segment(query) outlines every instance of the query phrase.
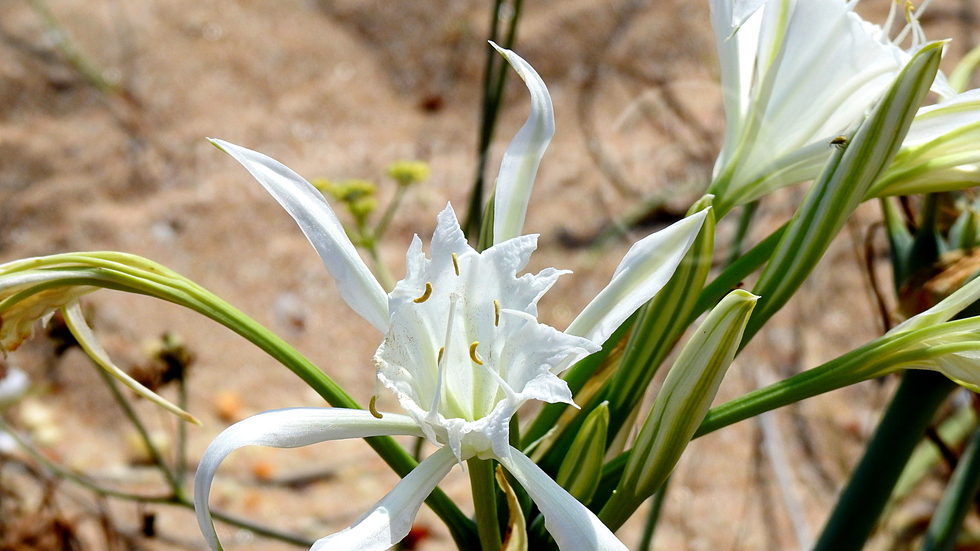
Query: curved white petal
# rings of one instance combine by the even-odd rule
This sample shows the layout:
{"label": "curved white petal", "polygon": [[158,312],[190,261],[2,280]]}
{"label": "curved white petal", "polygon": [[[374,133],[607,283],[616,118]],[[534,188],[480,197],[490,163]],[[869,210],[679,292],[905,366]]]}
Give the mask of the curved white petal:
{"label": "curved white petal", "polygon": [[442,447],[423,461],[370,510],[351,526],[341,532],[319,539],[312,547],[310,551],[386,551],[407,536],[422,503],[456,463],[456,457],[448,447]]}
{"label": "curved white petal", "polygon": [[668,281],[689,249],[700,230],[708,210],[705,209],[635,243],[618,266],[610,282],[586,307],[566,329],[564,333],[583,337],[600,345],[634,312],[643,304],[659,292]]}
{"label": "curved white petal", "polygon": [[626,546],[588,509],[562,488],[532,461],[516,449],[512,448],[508,457],[499,457],[498,461],[508,470],[527,492],[544,515],[546,528],[556,541],[561,551],[627,551]]}
{"label": "curved white petal", "polygon": [[216,471],[223,459],[233,451],[244,446],[259,445],[281,448],[298,447],[331,440],[388,435],[407,435],[422,436],[421,431],[413,420],[405,415],[385,413],[383,418],[377,419],[369,411],[338,408],[291,408],[264,412],[236,423],[219,434],[206,450],[200,461],[195,478],[194,499],[199,526],[210,547],[215,550],[219,548],[218,540],[212,522],[208,502],[211,485]]}
{"label": "curved white petal", "polygon": [[521,235],[531,191],[540,161],[554,133],[554,116],[551,98],[543,81],[534,69],[524,60],[512,51],[504,49],[491,42],[492,46],[500,52],[524,81],[531,95],[531,110],[528,119],[509,145],[503,157],[495,188],[493,243],[499,243]]}
{"label": "curved white petal", "polygon": [[388,330],[388,310],[387,297],[382,287],[358,254],[333,210],[319,191],[299,175],[281,163],[263,154],[217,139],[209,139],[212,143],[241,163],[273,196],[295,220],[316,250],[327,269],[335,281],[342,297],[352,309],[383,333]]}

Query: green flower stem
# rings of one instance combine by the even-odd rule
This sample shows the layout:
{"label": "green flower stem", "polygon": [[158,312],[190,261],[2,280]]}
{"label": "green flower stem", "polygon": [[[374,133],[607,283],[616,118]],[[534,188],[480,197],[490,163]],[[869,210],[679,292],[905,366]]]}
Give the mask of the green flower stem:
{"label": "green flower stem", "polygon": [[[177,506],[194,511],[194,501],[174,494],[163,496],[147,496],[105,488],[86,478],[50,460],[26,441],[0,417],[0,429],[11,436],[28,456],[49,471],[56,477],[67,480],[100,496],[142,503]],[[233,526],[246,529],[257,535],[301,546],[310,547],[314,542],[308,538],[261,525],[245,519],[212,509],[212,517]]]}
{"label": "green flower stem", "polygon": [[940,374],[926,371],[906,371],[895,395],[856,469],[851,477],[815,546],[813,551],[860,551],[871,533],[905,465],[930,424],[937,410],[957,386]]}
{"label": "green flower stem", "polygon": [[53,40],[56,47],[70,64],[79,74],[82,78],[101,92],[106,94],[118,91],[117,85],[105,79],[101,70],[86,57],[70,38],[68,32],[60,23],[48,6],[43,0],[27,0],[30,6],[40,18],[47,32],[47,37]]}
{"label": "green flower stem", "polygon": [[[177,425],[175,468],[175,477],[178,484],[182,487],[185,479],[187,462],[187,424],[180,421]],[[188,397],[188,392],[186,378],[187,373],[185,365],[177,381],[178,387],[178,405],[182,410],[187,411]]]}
{"label": "green flower stem", "polygon": [[374,237],[374,241],[380,241],[387,229],[394,215],[401,203],[408,188],[406,185],[398,185],[396,189],[395,194],[375,228],[373,233]]}
{"label": "green flower stem", "polygon": [[715,306],[728,292],[737,287],[750,275],[767,262],[772,255],[786,228],[785,224],[732,263],[699,293],[698,299],[688,321],[689,326],[701,314]]}
{"label": "green flower stem", "polygon": [[739,259],[744,239],[748,232],[753,217],[759,205],[759,200],[755,200],[745,205],[739,215],[738,221],[735,232],[732,238],[725,266],[729,266]]}
{"label": "green flower stem", "polygon": [[921,551],[952,551],[955,547],[964,519],[974,504],[974,500],[980,487],[980,424],[975,429],[966,449],[960,458],[927,530]]}
{"label": "green flower stem", "polygon": [[[327,375],[283,340],[229,304],[193,282],[160,265],[138,256],[112,252],[74,253],[29,259],[4,265],[0,275],[33,269],[63,269],[80,265],[86,267],[92,277],[61,280],[52,283],[62,286],[82,285],[113,289],[150,296],[178,304],[201,314],[229,328],[257,346],[296,374],[332,406],[356,409],[363,409]],[[438,487],[425,501],[446,524],[458,546],[464,549],[472,546],[476,538],[475,525]],[[364,439],[399,476],[406,476],[418,463],[392,437],[383,436]],[[23,292],[0,302],[0,312],[13,303]]]}
{"label": "green flower stem", "polygon": [[[483,202],[486,166],[489,159],[489,150],[499,114],[503,90],[508,74],[506,63],[502,61],[493,47],[487,44],[486,48],[487,56],[485,61],[477,169],[469,203],[466,220],[463,229],[469,239],[476,233],[484,234],[484,206]],[[521,15],[523,0],[514,0],[512,14],[506,36],[501,46],[506,49],[512,49],[515,42],[518,23]],[[492,8],[490,28],[488,39],[500,43],[498,34],[504,0],[496,0]]]}
{"label": "green flower stem", "polygon": [[364,246],[368,253],[372,263],[373,271],[376,275],[382,287],[386,292],[390,292],[394,287],[394,279],[390,272],[380,257],[380,253],[377,248],[377,241],[372,237],[371,239],[363,240]]}
{"label": "green flower stem", "polygon": [[159,449],[153,442],[145,426],[129,402],[120,390],[116,381],[109,373],[93,364],[96,370],[103,379],[127,418],[137,431],[153,463],[162,474],[171,490],[172,494],[178,499],[186,499],[186,494],[176,477],[167,465]]}
{"label": "green flower stem", "polygon": [[637,551],[651,551],[656,527],[658,522],[663,503],[670,480],[669,476],[661,486],[659,490],[653,495],[650,501],[650,509],[647,516],[639,545],[638,544]]}
{"label": "green flower stem", "polygon": [[475,510],[475,515],[480,544],[483,551],[499,551],[502,546],[496,503],[496,485],[494,477],[494,465],[492,460],[479,459],[474,457],[467,461]]}

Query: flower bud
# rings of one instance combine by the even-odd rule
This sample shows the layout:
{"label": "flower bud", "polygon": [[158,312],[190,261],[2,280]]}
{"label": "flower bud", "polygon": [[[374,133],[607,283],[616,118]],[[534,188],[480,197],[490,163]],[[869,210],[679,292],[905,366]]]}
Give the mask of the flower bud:
{"label": "flower bud", "polygon": [[562,463],[557,475],[556,481],[581,503],[588,504],[597,488],[602,473],[603,459],[606,451],[607,431],[609,423],[609,415],[608,402],[604,401],[588,415],[574,440],[568,453]]}

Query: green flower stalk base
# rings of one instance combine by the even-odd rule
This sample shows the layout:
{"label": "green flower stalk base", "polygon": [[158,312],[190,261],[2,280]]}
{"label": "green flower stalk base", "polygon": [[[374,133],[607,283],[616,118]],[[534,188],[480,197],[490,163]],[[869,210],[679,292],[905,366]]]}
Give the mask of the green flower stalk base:
{"label": "green flower stalk base", "polygon": [[853,475],[840,497],[813,551],[861,551],[874,528],[910,456],[923,437],[937,410],[958,385],[936,372],[910,370],[903,374],[901,383]]}

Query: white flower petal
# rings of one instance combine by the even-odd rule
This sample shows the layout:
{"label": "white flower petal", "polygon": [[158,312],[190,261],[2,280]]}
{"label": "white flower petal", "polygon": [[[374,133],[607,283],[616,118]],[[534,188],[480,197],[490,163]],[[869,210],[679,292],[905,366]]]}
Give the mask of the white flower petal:
{"label": "white flower petal", "polygon": [[382,287],[358,254],[333,210],[319,191],[299,175],[284,165],[265,155],[221,140],[211,139],[212,143],[239,161],[275,198],[294,219],[314,247],[334,280],[343,298],[352,309],[383,333],[387,332],[388,310],[387,297]]}
{"label": "white flower petal", "polygon": [[369,411],[338,408],[292,408],[264,412],[236,423],[219,434],[208,447],[201,459],[195,478],[194,499],[199,526],[212,550],[218,549],[218,541],[211,519],[208,501],[211,486],[216,470],[225,457],[235,450],[244,446],[259,445],[281,448],[298,447],[331,440],[388,435],[423,435],[418,426],[409,416],[385,412],[383,419],[377,419]]}
{"label": "white flower petal", "polygon": [[351,526],[340,532],[320,539],[312,546],[311,551],[386,551],[407,536],[422,503],[456,463],[456,458],[448,447],[442,447],[423,461],[370,510]]}
{"label": "white flower petal", "polygon": [[637,309],[656,294],[666,284],[689,249],[701,228],[708,211],[703,210],[678,222],[635,243],[621,262],[609,283],[566,329],[565,333],[583,337],[600,345]]}
{"label": "white flower petal", "polygon": [[547,530],[553,536],[561,551],[627,551],[626,547],[615,536],[595,515],[560,486],[535,464],[518,450],[512,448],[509,457],[501,457],[497,460],[506,468],[529,494],[544,516]]}
{"label": "white flower petal", "polygon": [[554,133],[554,116],[551,98],[543,81],[534,69],[524,60],[512,51],[504,49],[491,42],[492,46],[500,52],[524,81],[531,95],[531,110],[527,121],[515,136],[504,153],[495,188],[493,243],[499,243],[521,235],[527,207],[540,161]]}
{"label": "white flower petal", "polygon": [[903,143],[903,147],[915,146],[932,140],[959,128],[975,123],[980,122],[980,89],[974,89],[955,96],[937,104],[921,108],[916,115]]}

